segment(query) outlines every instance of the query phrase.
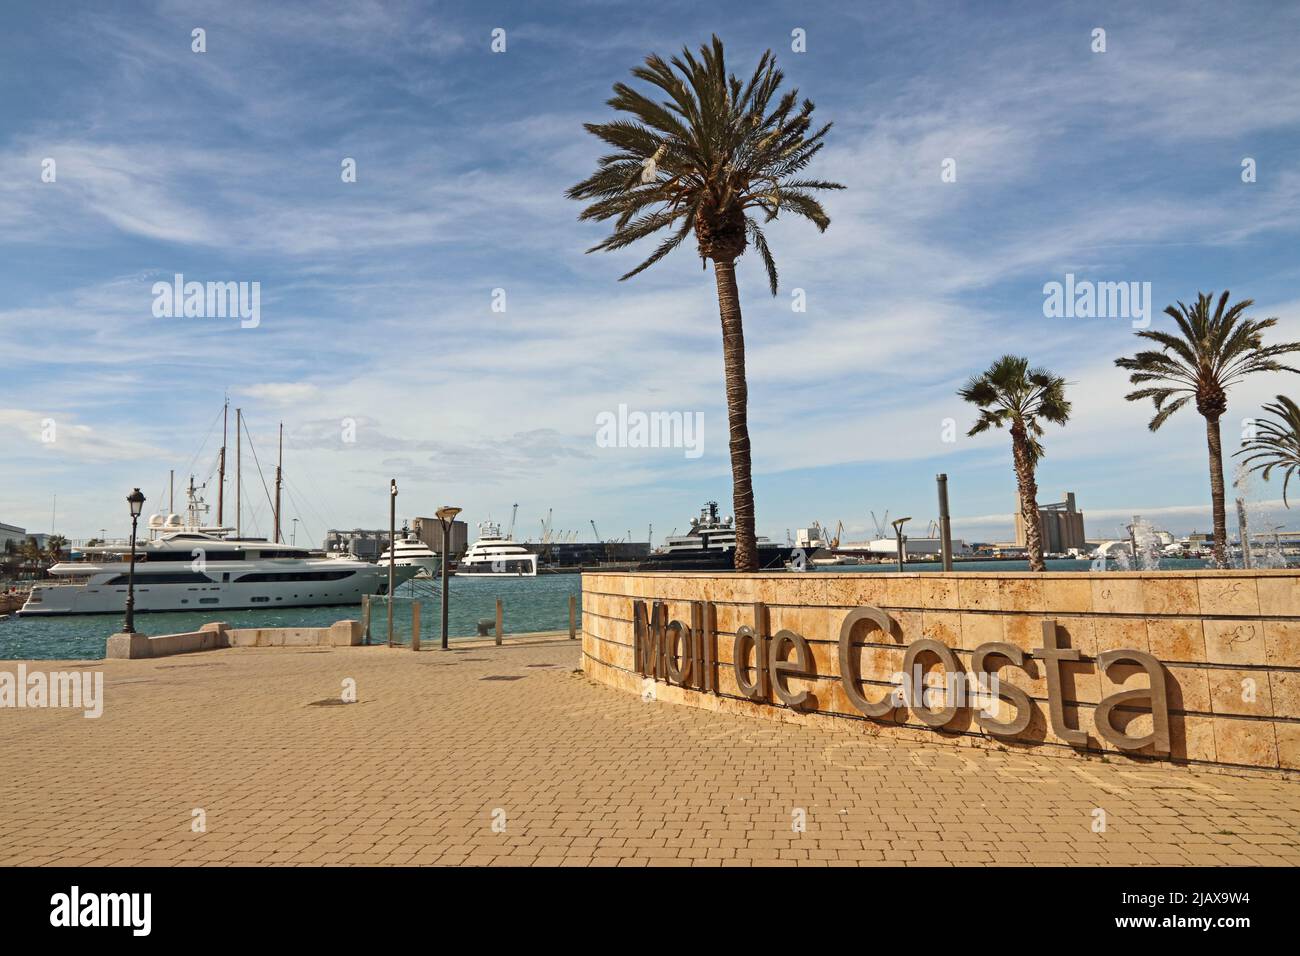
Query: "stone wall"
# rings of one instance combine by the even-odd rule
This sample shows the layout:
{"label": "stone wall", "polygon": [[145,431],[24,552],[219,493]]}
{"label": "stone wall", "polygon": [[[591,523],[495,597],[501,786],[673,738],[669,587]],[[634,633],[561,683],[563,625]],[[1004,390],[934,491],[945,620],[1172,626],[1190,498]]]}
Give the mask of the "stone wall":
{"label": "stone wall", "polygon": [[[622,689],[678,703],[783,720],[831,723],[873,734],[1069,757],[1091,752],[1133,761],[1163,760],[1236,770],[1261,769],[1289,775],[1300,770],[1300,573],[1293,571],[1199,571],[1140,573],[786,573],[730,574],[597,573],[583,575],[583,667],[590,677]],[[1020,713],[1010,701],[959,708],[937,728],[933,709],[912,700],[880,717],[866,717],[841,678],[841,631],[848,612],[866,605],[885,611],[889,634],[869,622],[850,628],[846,640],[861,678],[861,698],[884,701],[897,682],[908,646],[923,638],[933,642],[911,662],[931,676],[940,672],[942,651],[950,648],[955,669],[970,671],[978,648],[993,644],[1023,651],[1023,665],[985,649],[985,666],[1001,683],[1027,692],[1029,724],[1012,735],[989,733],[977,710],[1003,722]],[[681,654],[669,659],[674,668],[647,679],[634,654],[634,604],[641,600],[652,624],[655,600],[665,602],[665,622],[681,621],[686,638],[673,637],[673,651],[691,645],[690,626],[705,620],[691,602],[713,603],[715,663],[680,681]],[[746,697],[732,662],[736,631],[755,624],[755,601],[765,606],[767,638],[785,629],[806,640],[810,667],[789,666],[780,693],[770,685]],[[1116,726],[1131,739],[1157,734],[1150,700],[1119,701],[1115,693],[1149,687],[1148,666],[1165,679],[1168,740],[1126,750],[1111,742]],[[1044,621],[1065,653],[1049,661]],[[751,649],[743,644],[745,681],[756,679]],[[787,639],[780,656],[794,662],[799,650]],[[803,691],[809,696],[793,709],[781,700]],[[1149,655],[1145,666],[1135,657],[1117,651]]]}
{"label": "stone wall", "polygon": [[118,633],[107,639],[106,658],[137,659],[152,658],[234,647],[319,646],[354,646],[362,644],[363,627],[360,621],[344,620],[325,627],[273,628],[230,628],[228,624],[217,622],[206,624],[197,631],[163,635],[147,635],[140,633]]}

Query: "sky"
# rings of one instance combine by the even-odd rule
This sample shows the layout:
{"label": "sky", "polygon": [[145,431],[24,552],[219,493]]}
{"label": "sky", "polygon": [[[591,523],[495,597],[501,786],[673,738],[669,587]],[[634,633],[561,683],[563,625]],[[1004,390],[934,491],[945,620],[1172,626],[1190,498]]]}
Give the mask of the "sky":
{"label": "sky", "polygon": [[[268,534],[277,423],[284,422],[285,528],[296,516],[298,542],[320,542],[327,527],[386,527],[389,479],[397,479],[399,518],[458,504],[470,524],[517,514],[516,538],[536,538],[549,511],[553,530],[660,542],[714,498],[729,515],[731,486],[719,320],[714,280],[688,245],[627,283],[617,279],[650,250],[583,254],[607,233],[564,196],[606,150],[581,125],[616,118],[605,99],[651,51],[669,55],[721,35],[732,71],[747,75],[765,48],[832,129],[811,173],[849,187],[826,197],[829,230],[782,218],[765,228],[782,276],[776,298],[753,251],[737,263],[745,327],[758,532],[778,540],[809,523],[844,524],[846,540],[874,536],[873,517],[912,515],[915,535],[937,514],[934,475],[948,474],[956,537],[1008,540],[1017,500],[1007,432],[965,437],[976,411],[955,390],[1005,352],[1025,355],[1067,379],[1073,420],[1047,431],[1038,480],[1043,503],[1075,491],[1091,541],[1119,536],[1133,513],[1178,534],[1210,526],[1204,421],[1189,407],[1150,434],[1150,404],[1126,403],[1127,377],[1112,361],[1138,349],[1131,317],[1047,316],[1044,288],[1053,281],[1151,283],[1150,327],[1171,328],[1164,306],[1225,288],[1279,322],[1269,341],[1300,339],[1300,7],[1273,4],[647,3],[227,3],[6,3],[0,57],[0,522],[77,538],[127,533],[126,495],[135,485],[165,511],[170,469],[181,487],[191,473],[214,504],[223,399],[246,414],[243,532]],[[259,283],[258,320],[165,313],[154,287],[180,274],[188,281]],[[644,448],[601,440],[596,423],[619,410],[680,413],[702,421],[699,448]],[[1235,448],[1242,423],[1280,392],[1297,397],[1297,376],[1284,372],[1251,378],[1230,391],[1224,445]],[[1280,486],[1255,480],[1247,493],[1267,524],[1300,528],[1300,509],[1283,509]]]}

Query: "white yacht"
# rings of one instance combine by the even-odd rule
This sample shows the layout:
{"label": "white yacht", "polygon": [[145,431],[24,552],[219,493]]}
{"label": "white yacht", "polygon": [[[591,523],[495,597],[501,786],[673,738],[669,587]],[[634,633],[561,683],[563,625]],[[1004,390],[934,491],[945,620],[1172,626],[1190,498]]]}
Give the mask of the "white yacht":
{"label": "white yacht", "polygon": [[[225,610],[359,604],[364,595],[383,593],[387,587],[388,568],[355,559],[328,557],[311,549],[258,539],[228,537],[229,528],[202,528],[196,518],[202,507],[192,497],[188,522],[177,515],[153,515],[148,522],[150,540],[137,542],[134,588],[135,611]],[[130,543],[102,547],[86,554],[84,560],[60,562],[49,569],[59,581],[36,584],[18,615],[62,615],[124,612],[127,592]],[[414,565],[396,569],[395,580],[401,584],[418,573]]]}
{"label": "white yacht", "polygon": [[456,575],[460,577],[524,576],[535,576],[537,572],[537,555],[508,536],[501,536],[499,525],[489,522],[479,523],[480,538],[467,551],[457,566]]}
{"label": "white yacht", "polygon": [[[416,536],[409,533],[396,541],[393,550],[393,562],[396,568],[411,567],[416,569],[415,578],[432,578],[438,575],[440,568],[440,557]],[[389,548],[385,549],[378,559],[378,565],[382,568],[387,568],[390,559]]]}

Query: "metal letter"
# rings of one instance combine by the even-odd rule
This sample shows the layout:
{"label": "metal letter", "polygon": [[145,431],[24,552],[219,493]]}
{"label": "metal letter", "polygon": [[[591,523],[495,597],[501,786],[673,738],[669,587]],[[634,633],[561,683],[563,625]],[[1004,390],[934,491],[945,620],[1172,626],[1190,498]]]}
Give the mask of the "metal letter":
{"label": "metal letter", "polygon": [[[743,696],[752,700],[761,700],[770,694],[767,664],[767,638],[768,624],[767,609],[763,603],[755,602],[753,606],[754,627],[742,626],[737,629],[733,645],[733,669],[738,688]],[[749,682],[747,662],[751,646],[753,650],[755,676],[753,682]]]}
{"label": "metal letter", "polygon": [[660,663],[662,659],[663,623],[666,616],[666,607],[660,601],[655,601],[648,620],[644,601],[635,601],[633,605],[634,645],[634,669],[641,675],[658,678],[661,673]]}
{"label": "metal letter", "polygon": [[[1104,675],[1114,664],[1124,661],[1136,663],[1148,673],[1150,687],[1145,689],[1139,688],[1119,691],[1102,700],[1095,709],[1094,722],[1100,735],[1122,750],[1136,750],[1151,744],[1155,753],[1170,754],[1169,720],[1165,671],[1160,662],[1152,655],[1133,649],[1103,651],[1097,657],[1097,666]],[[1127,735],[1114,726],[1111,717],[1117,705],[1138,700],[1146,701],[1151,709],[1153,728],[1152,733],[1139,737]]]}
{"label": "metal letter", "polygon": [[[1016,716],[1011,721],[999,721],[985,715],[982,710],[976,710],[976,719],[980,727],[987,733],[996,737],[1012,737],[1024,731],[1032,719],[1032,700],[1023,689],[998,681],[998,697],[1014,705],[1016,709]],[[993,657],[1003,657],[1016,666],[1025,668],[1025,655],[1022,649],[1010,643],[991,642],[977,646],[972,656],[972,670],[977,677],[994,672],[988,668],[987,661]]]}
{"label": "metal letter", "polygon": [[842,623],[839,641],[839,662],[840,678],[846,694],[855,707],[866,716],[879,718],[887,716],[895,710],[892,690],[881,701],[873,703],[865,698],[859,686],[861,681],[857,656],[854,651],[852,637],[856,625],[864,621],[892,637],[893,620],[884,610],[871,606],[862,606],[848,613]]}
{"label": "metal letter", "polygon": [[1056,621],[1051,619],[1042,622],[1044,647],[1033,650],[1035,657],[1043,660],[1048,687],[1049,711],[1053,731],[1064,740],[1073,745],[1086,746],[1088,740],[1086,732],[1066,726],[1060,676],[1060,661],[1079,661],[1080,651],[1060,647]]}
{"label": "metal letter", "polygon": [[694,635],[691,629],[680,621],[674,620],[664,628],[663,642],[665,665],[665,674],[668,680],[681,686],[688,686],[693,673],[693,653]]}
{"label": "metal letter", "polygon": [[[799,709],[804,706],[812,695],[807,690],[792,694],[786,683],[786,675],[794,673],[810,674],[814,672],[814,664],[810,647],[804,637],[791,631],[782,629],[773,636],[769,652],[769,667],[772,685],[778,697],[791,709]],[[795,661],[788,661],[784,659],[785,644],[793,646],[797,655]]]}
{"label": "metal letter", "polygon": [[[923,653],[932,653],[938,658],[945,672],[945,676],[964,672],[950,649],[940,641],[930,638],[921,638],[908,646],[904,658],[903,669],[906,681],[910,681],[917,666],[917,660]],[[926,706],[924,699],[924,687],[915,687],[914,691],[919,690],[919,699],[907,699],[914,717],[933,728],[943,728],[955,718],[958,707],[950,700],[943,709],[933,710]]]}

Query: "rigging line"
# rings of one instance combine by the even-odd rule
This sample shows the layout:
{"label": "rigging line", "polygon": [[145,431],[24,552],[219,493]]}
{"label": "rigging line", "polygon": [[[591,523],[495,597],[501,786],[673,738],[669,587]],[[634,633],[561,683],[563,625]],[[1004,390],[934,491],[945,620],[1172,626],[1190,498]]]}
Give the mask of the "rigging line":
{"label": "rigging line", "polygon": [[316,508],[311,498],[302,491],[291,479],[286,476],[285,481],[288,486],[298,490],[299,494],[313,513],[314,517],[322,523],[323,529],[327,529],[331,527],[338,527],[326,519],[324,515]]}
{"label": "rigging line", "polygon": [[191,459],[185,473],[189,473],[193,468],[195,463],[202,453],[212,435],[215,428],[216,420],[220,418],[221,413],[219,413],[215,416],[200,446]]}
{"label": "rigging line", "polygon": [[299,488],[299,492],[302,497],[309,505],[326,528],[333,527],[339,527],[331,520],[326,520],[327,516],[323,515],[314,505],[314,500],[323,500],[323,496],[321,496],[319,490],[315,484],[309,469],[303,471],[304,478],[313,494],[309,496]]}
{"label": "rigging line", "polygon": [[295,512],[294,516],[303,526],[309,540],[314,540],[314,535],[311,530],[306,519],[302,518],[301,510],[290,488],[286,488],[287,494]]}
{"label": "rigging line", "polygon": [[212,424],[208,426],[208,433],[203,436],[203,444],[199,445],[199,450],[194,452],[194,458],[190,458],[190,463],[186,468],[186,472],[190,471],[194,467],[194,463],[199,459],[199,455],[203,454],[203,449],[208,446],[208,438],[212,438],[212,433],[217,429],[217,419],[221,419],[221,412],[217,412],[216,416],[212,419]]}
{"label": "rigging line", "polygon": [[245,415],[244,420],[244,428],[257,469],[261,481],[266,495],[268,503],[274,511],[274,505],[261,468],[260,464],[247,424],[247,418]]}

